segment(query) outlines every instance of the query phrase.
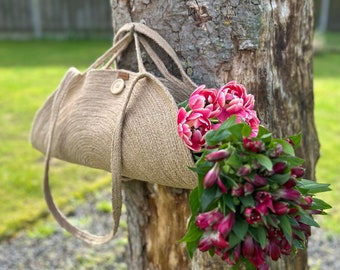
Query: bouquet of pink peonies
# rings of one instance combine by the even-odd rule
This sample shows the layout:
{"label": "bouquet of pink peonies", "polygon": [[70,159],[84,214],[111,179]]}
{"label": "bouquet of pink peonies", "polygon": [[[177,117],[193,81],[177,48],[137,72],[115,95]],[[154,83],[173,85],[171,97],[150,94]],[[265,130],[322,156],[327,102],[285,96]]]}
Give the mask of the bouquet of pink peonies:
{"label": "bouquet of pink peonies", "polygon": [[203,252],[207,251],[212,255],[219,256],[230,265],[237,267],[243,264],[249,269],[268,269],[266,257],[277,260],[283,255],[288,255],[306,247],[308,238],[311,234],[311,226],[318,226],[312,214],[324,214],[324,210],[332,207],[314,196],[318,193],[330,190],[328,184],[319,184],[303,178],[305,170],[302,166],[304,160],[295,156],[294,149],[300,144],[300,134],[284,139],[274,138],[268,130],[261,126],[254,109],[254,97],[246,92],[245,87],[233,81],[218,89],[206,89],[203,84],[193,92],[188,101],[182,103],[178,113],[178,133],[194,154],[195,166],[192,170],[196,172],[198,177],[198,186],[191,192],[189,201],[191,214],[187,232],[181,241],[186,242],[190,257],[198,249]]}

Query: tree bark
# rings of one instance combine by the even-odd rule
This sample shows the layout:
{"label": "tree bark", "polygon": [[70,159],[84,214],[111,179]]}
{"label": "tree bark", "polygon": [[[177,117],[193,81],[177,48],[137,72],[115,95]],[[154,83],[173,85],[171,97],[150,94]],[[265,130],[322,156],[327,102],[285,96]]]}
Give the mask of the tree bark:
{"label": "tree bark", "polygon": [[[313,110],[312,59],[313,1],[307,0],[296,1],[292,0],[283,1],[277,0],[226,0],[206,1],[160,0],[156,1],[146,0],[111,0],[114,32],[126,22],[143,22],[160,33],[173,47],[182,61],[188,75],[198,84],[205,84],[209,87],[218,87],[233,79],[242,84],[255,96],[258,115],[263,125],[272,130],[277,137],[292,135],[302,131],[302,143],[297,155],[305,159],[306,177],[315,180],[315,167],[319,154],[319,145],[314,122]],[[189,191],[157,186],[135,181],[124,184],[125,202],[127,208],[130,249],[129,269],[229,269],[224,263],[203,253],[197,253],[191,263],[182,245],[177,242],[185,233],[187,218],[189,217],[188,198]],[[303,251],[275,262],[270,262],[270,269],[308,269],[307,260],[307,252]]]}

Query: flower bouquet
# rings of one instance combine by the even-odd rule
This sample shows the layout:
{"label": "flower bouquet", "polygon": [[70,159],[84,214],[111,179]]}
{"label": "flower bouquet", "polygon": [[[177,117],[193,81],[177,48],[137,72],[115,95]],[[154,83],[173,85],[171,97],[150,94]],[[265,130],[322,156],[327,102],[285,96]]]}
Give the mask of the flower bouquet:
{"label": "flower bouquet", "polygon": [[311,226],[318,226],[312,214],[324,214],[324,210],[332,207],[314,196],[318,193],[330,190],[328,184],[320,184],[303,178],[305,170],[302,166],[305,160],[295,156],[295,150],[299,145],[301,137],[299,134],[283,139],[274,138],[271,133],[261,125],[254,109],[254,96],[247,93],[244,86],[233,81],[218,89],[206,89],[204,85],[198,87],[192,94],[189,99],[181,104],[178,113],[178,133],[192,152],[195,160],[195,165],[192,169],[198,175],[198,186],[191,192],[189,201],[191,214],[187,232],[181,241],[185,242],[190,256],[192,257],[196,249],[219,256],[228,264],[237,268],[243,264],[249,269],[268,269],[266,262],[267,257],[277,261],[282,255],[288,255],[306,247],[308,239],[311,234]]}

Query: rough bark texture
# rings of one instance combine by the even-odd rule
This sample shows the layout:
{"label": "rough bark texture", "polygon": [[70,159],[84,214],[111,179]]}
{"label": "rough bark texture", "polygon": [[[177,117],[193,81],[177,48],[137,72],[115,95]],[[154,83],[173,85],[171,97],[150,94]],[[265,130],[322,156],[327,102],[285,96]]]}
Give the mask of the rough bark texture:
{"label": "rough bark texture", "polygon": [[[248,90],[255,95],[257,112],[262,123],[274,132],[276,136],[284,136],[302,132],[303,140],[298,155],[306,159],[307,177],[315,179],[315,166],[319,153],[319,145],[314,123],[313,108],[312,59],[313,1],[307,0],[296,1],[292,0],[219,0],[213,1],[153,0],[111,0],[113,15],[113,27],[115,31],[126,22],[144,22],[165,37],[178,54],[187,72],[197,84],[205,84],[211,87],[220,86],[231,80],[236,80],[245,85]],[[124,185],[125,193],[125,202],[127,207],[131,257],[129,269],[195,269],[229,269],[216,258],[211,259],[206,254],[198,253],[191,264],[178,241],[184,233],[189,212],[187,204],[188,192],[162,187],[156,187],[143,183],[132,182]],[[294,256],[287,257],[277,262],[270,262],[270,269],[307,269],[307,252],[301,252]]]}

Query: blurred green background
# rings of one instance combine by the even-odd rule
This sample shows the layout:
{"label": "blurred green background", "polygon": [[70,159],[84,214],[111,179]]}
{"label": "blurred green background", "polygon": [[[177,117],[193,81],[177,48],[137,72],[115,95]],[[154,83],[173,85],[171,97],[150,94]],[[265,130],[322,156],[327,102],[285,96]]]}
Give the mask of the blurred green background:
{"label": "blurred green background", "polygon": [[[35,113],[49,94],[54,90],[67,69],[71,66],[84,70],[111,45],[111,40],[76,40],[54,41],[50,40],[30,41],[0,41],[0,182],[0,240],[11,236],[20,229],[27,227],[42,217],[47,216],[47,212],[41,188],[43,169],[43,155],[31,148],[29,141],[29,134],[32,121]],[[321,146],[321,157],[317,166],[317,178],[319,182],[330,183],[333,191],[319,196],[332,205],[333,209],[329,210],[329,215],[320,217],[319,221],[323,227],[335,233],[340,233],[340,206],[337,202],[337,197],[340,193],[340,182],[336,180],[340,174],[340,156],[337,151],[340,147],[340,141],[338,137],[340,130],[337,118],[340,113],[340,106],[337,104],[340,100],[340,34],[330,33],[323,34],[315,33],[314,73],[315,107],[315,119]],[[72,198],[82,199],[87,192],[93,192],[104,186],[109,187],[109,175],[103,172],[69,164],[58,161],[54,161],[51,171],[53,192],[58,199],[57,203],[67,208]]]}

